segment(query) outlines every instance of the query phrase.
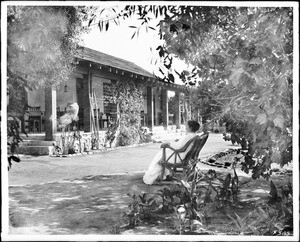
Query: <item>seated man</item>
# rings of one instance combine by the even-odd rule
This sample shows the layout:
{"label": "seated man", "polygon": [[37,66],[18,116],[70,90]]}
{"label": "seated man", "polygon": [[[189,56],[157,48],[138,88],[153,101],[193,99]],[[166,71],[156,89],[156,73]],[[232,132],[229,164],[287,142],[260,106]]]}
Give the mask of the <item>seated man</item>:
{"label": "seated man", "polygon": [[[160,164],[159,164],[162,158],[162,148],[154,157],[148,168],[148,169],[144,175],[143,178],[144,183],[148,184],[149,185],[153,184],[156,179],[161,176],[162,168]],[[200,126],[201,125],[197,122],[191,120],[187,122],[186,129],[186,135],[184,136],[176,142],[170,143],[168,143],[171,147],[175,149],[179,149],[183,147],[188,141],[196,136],[196,132],[199,130]],[[192,145],[192,143],[189,148],[183,153],[182,152],[181,156],[183,160],[184,158],[190,149]],[[167,148],[166,157],[170,157],[173,151]],[[170,172],[166,169],[163,176],[164,180]],[[174,163],[174,158],[173,160],[171,159],[175,156],[171,157],[169,161],[170,163]]]}

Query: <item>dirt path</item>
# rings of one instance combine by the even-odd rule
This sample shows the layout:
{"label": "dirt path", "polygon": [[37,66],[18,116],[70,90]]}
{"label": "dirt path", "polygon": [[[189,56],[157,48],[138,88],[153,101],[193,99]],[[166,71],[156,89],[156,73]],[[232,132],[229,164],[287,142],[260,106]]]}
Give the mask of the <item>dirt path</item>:
{"label": "dirt path", "polygon": [[[159,226],[141,226],[128,230],[119,230],[117,226],[124,225],[123,214],[129,210],[128,205],[132,200],[127,195],[127,193],[141,194],[142,192],[151,193],[170,185],[170,183],[157,184],[153,186],[148,186],[142,183],[142,173],[133,175],[94,176],[90,176],[79,179],[69,180],[45,184],[11,187],[10,189],[10,203],[11,221],[10,234],[16,235],[20,234],[33,235],[76,235],[80,234],[85,235],[94,234],[98,235],[102,234],[106,235],[121,234],[143,234],[148,235],[155,234],[159,235],[164,234],[170,234],[174,233],[174,227],[167,226],[163,225]],[[240,201],[254,202],[263,201],[268,197],[269,189],[269,183],[262,179],[258,179],[249,183],[242,188],[239,197]],[[218,216],[211,213],[211,220],[208,228],[212,231],[217,231],[220,233],[229,233],[234,230],[235,226],[224,214],[220,213]],[[253,208],[251,205],[235,210],[241,217],[246,216]],[[276,185],[284,183],[288,177],[278,176],[272,180],[274,180]],[[241,178],[242,182],[247,178]]]}
{"label": "dirt path", "polygon": [[[128,147],[106,151],[97,154],[62,157],[51,157],[47,156],[37,157],[22,157],[21,163],[14,163],[8,174],[8,181],[10,186],[36,184],[59,181],[67,179],[73,179],[91,175],[126,174],[130,174],[147,171],[146,170],[152,159],[158,150],[161,144],[159,143],[153,143],[149,144],[144,144],[140,146],[132,147]],[[232,146],[230,142],[227,142],[222,139],[222,134],[215,134],[211,133],[208,139],[200,154],[200,157],[204,157],[210,154],[214,154],[227,149],[239,146]]]}
{"label": "dirt path", "polygon": [[[152,193],[171,183],[164,183],[151,186],[145,185],[142,181],[142,177],[151,159],[161,144],[148,144],[143,146],[127,148],[104,152],[99,154],[83,156],[75,156],[66,158],[32,157],[26,158],[19,165],[14,165],[9,174],[9,202],[10,220],[9,235],[88,235],[139,234],[143,235],[160,234],[170,234],[174,232],[174,228],[166,225],[156,226],[141,226],[131,230],[121,230],[117,227],[124,223],[122,216],[128,209],[128,205],[132,200],[126,193],[142,194],[142,192]],[[268,195],[269,183],[264,180],[260,179],[250,183],[241,190],[240,199],[246,199],[252,201],[259,199],[265,199]],[[205,156],[216,153],[232,147],[230,143],[222,140],[220,135],[212,134],[200,155]],[[233,228],[232,222],[227,220],[223,221],[219,219],[211,224],[211,229],[226,232]],[[287,177],[277,176],[276,183],[287,182]],[[229,170],[219,170],[225,176]],[[241,176],[240,180],[248,180],[248,176]],[[246,214],[248,210],[242,209],[240,214]],[[204,170],[212,167],[203,167]]]}

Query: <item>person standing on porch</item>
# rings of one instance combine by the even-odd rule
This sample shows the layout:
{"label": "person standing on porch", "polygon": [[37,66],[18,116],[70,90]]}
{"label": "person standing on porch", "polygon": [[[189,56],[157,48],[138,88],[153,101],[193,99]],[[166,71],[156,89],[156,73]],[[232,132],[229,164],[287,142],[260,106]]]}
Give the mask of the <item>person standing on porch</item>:
{"label": "person standing on porch", "polygon": [[[143,181],[145,184],[152,185],[158,177],[160,177],[162,172],[162,168],[160,164],[159,164],[162,159],[162,149],[157,152],[157,153],[152,160],[148,168],[143,177]],[[167,142],[163,144],[169,144],[172,148],[177,149],[179,149],[183,147],[188,141],[196,136],[196,132],[200,129],[200,125],[197,121],[189,120],[186,125],[186,135],[179,139],[178,141],[171,143]],[[190,147],[193,145],[191,144],[184,153],[183,152],[181,156],[183,160],[184,158],[190,149]],[[167,148],[166,153],[166,157],[170,157],[173,151]],[[169,175],[170,171],[166,169],[163,175],[163,179],[166,179],[167,175]],[[174,163],[174,155],[169,161],[170,163]]]}

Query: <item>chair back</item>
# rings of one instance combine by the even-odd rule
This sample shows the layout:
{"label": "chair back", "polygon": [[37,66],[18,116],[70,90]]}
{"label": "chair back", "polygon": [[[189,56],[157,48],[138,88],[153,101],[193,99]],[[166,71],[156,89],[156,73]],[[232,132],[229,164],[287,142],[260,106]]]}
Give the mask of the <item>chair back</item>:
{"label": "chair back", "polygon": [[187,163],[189,160],[193,159],[197,159],[200,153],[200,152],[205,144],[208,138],[209,135],[210,134],[206,133],[200,136],[198,135],[194,137],[191,141],[192,142],[193,142],[192,146],[187,154],[184,159],[183,163]]}

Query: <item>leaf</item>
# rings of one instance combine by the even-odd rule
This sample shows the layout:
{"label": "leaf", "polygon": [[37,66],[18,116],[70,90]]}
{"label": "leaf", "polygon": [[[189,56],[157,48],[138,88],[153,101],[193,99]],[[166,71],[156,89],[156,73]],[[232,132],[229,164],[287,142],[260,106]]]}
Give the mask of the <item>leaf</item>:
{"label": "leaf", "polygon": [[133,39],[136,33],[135,31],[131,38],[132,39]]}
{"label": "leaf", "polygon": [[193,225],[198,225],[203,226],[203,225],[200,221],[196,220],[193,220]]}
{"label": "leaf", "polygon": [[229,79],[233,82],[231,83],[235,86],[239,83],[239,79],[241,75],[243,72],[243,68],[238,68],[240,69],[234,69],[229,77]]}
{"label": "leaf", "polygon": [[[228,214],[227,215],[236,225],[239,229],[241,228],[240,224],[238,220],[238,219],[233,218],[233,217]],[[236,213],[235,215],[237,216]]]}
{"label": "leaf", "polygon": [[88,26],[90,26],[93,21],[93,18],[89,20]]}
{"label": "leaf", "polygon": [[238,25],[241,25],[248,21],[248,16],[246,15],[242,15],[238,17],[237,16],[236,22],[237,20]]}
{"label": "leaf", "polygon": [[242,219],[239,215],[235,213],[235,215],[237,219],[236,219],[240,228],[241,227],[243,226],[244,219]]}
{"label": "leaf", "polygon": [[250,60],[249,64],[253,64],[258,65],[262,64],[262,61],[258,58],[254,58]]}
{"label": "leaf", "polygon": [[164,56],[165,52],[163,49],[164,48],[160,48],[159,52],[159,56],[162,57]]}
{"label": "leaf", "polygon": [[281,154],[278,152],[274,152],[271,156],[271,158],[272,162],[276,163],[280,163],[281,161]]}
{"label": "leaf", "polygon": [[15,156],[11,156],[12,160],[19,163],[20,162],[20,158]]}
{"label": "leaf", "polygon": [[244,62],[248,62],[247,61],[240,57],[239,57],[234,61],[236,62],[236,66],[238,67],[242,67],[242,65]]}
{"label": "leaf", "polygon": [[278,197],[278,190],[276,186],[275,185],[271,179],[270,183],[270,187],[271,189],[269,194],[270,194],[272,198],[277,199]]}
{"label": "leaf", "polygon": [[273,121],[274,125],[281,128],[282,129],[284,129],[284,117],[281,115],[277,115],[275,119]]}
{"label": "leaf", "polygon": [[129,26],[129,28],[138,28],[135,26]]}
{"label": "leaf", "polygon": [[181,180],[181,182],[185,188],[190,189],[191,189],[191,187],[189,183],[183,180]]}
{"label": "leaf", "polygon": [[228,189],[230,185],[231,179],[231,175],[229,172],[228,175],[227,175],[223,184],[223,188],[226,189]]}
{"label": "leaf", "polygon": [[249,226],[249,228],[252,229],[250,230],[256,234],[254,235],[260,235],[260,233],[257,228],[253,226]]}
{"label": "leaf", "polygon": [[176,196],[175,198],[174,196],[174,203],[177,204],[175,203],[179,204],[181,200],[180,198]]}
{"label": "leaf", "polygon": [[168,74],[168,78],[170,81],[170,82],[174,83],[175,80],[173,74]]}
{"label": "leaf", "polygon": [[263,16],[258,19],[258,22],[263,22],[270,16],[267,15],[265,15]]}
{"label": "leaf", "polygon": [[255,122],[261,124],[262,125],[266,123],[267,121],[267,115],[265,114],[259,114]]}
{"label": "leaf", "polygon": [[276,111],[276,107],[272,106],[274,107],[269,108],[266,110],[268,115],[271,115],[275,113]]}

